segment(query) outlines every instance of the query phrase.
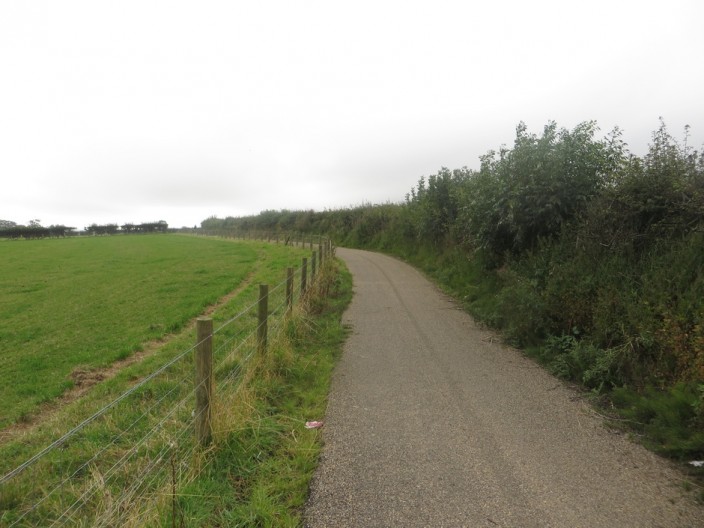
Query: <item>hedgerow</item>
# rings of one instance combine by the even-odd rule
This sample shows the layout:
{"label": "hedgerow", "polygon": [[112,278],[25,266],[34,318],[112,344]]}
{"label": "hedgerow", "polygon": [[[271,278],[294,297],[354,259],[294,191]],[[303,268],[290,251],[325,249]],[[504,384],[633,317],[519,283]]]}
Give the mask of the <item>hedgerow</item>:
{"label": "hedgerow", "polygon": [[[502,147],[481,157],[480,169],[446,169],[420,179],[403,202],[319,212],[268,211],[256,217],[204,220],[203,227],[280,230],[298,229],[329,234],[338,244],[386,251],[415,262],[456,295],[477,318],[503,331],[507,339],[546,363],[553,372],[601,394],[632,393],[632,398],[619,397],[611,403],[626,414],[656,395],[681,402],[684,393],[700,418],[704,399],[704,307],[704,154],[688,145],[688,127],[681,143],[671,136],[662,120],[644,157],[630,153],[617,128],[601,139],[595,122],[584,122],[570,131],[548,122],[541,135],[529,133],[524,123],[518,126],[513,148]],[[669,441],[667,452],[679,456],[704,456],[702,420],[660,416],[673,406],[656,405],[651,424],[679,423],[689,435],[679,430]]]}

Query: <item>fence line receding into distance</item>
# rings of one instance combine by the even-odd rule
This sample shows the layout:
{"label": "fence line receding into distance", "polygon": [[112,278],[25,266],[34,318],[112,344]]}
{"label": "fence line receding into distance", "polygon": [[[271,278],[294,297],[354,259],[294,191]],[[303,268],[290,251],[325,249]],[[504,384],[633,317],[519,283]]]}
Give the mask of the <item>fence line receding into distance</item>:
{"label": "fence line receding into distance", "polygon": [[[214,329],[212,318],[197,319],[196,342],[110,400],[66,432],[46,441],[47,446],[0,475],[0,526],[64,526],[68,525],[119,526],[129,523],[150,524],[148,517],[140,517],[140,512],[149,515],[164,508],[168,490],[186,485],[198,475],[195,467],[202,468],[207,462],[207,450],[213,441],[213,425],[218,419],[213,401],[222,395],[235,393],[251,361],[258,354],[266,354],[268,345],[275,339],[295,306],[302,305],[314,289],[315,261],[317,256],[318,276],[334,249],[329,240],[317,236],[317,250],[310,261],[304,257],[299,268],[287,267],[282,281],[272,287],[260,284],[258,300]],[[314,237],[264,234],[242,236],[231,233],[207,233],[232,238],[274,240],[301,247],[313,247]],[[300,272],[300,287],[295,289],[295,276]]]}

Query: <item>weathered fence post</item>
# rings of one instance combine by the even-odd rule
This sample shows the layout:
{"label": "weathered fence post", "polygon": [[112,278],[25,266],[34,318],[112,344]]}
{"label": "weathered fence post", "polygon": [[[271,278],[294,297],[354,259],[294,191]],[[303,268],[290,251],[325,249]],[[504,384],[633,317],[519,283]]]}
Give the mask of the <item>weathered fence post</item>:
{"label": "weathered fence post", "polygon": [[212,342],[213,322],[211,318],[197,318],[197,333],[195,353],[195,398],[196,402],[195,413],[195,424],[196,440],[199,445],[206,446],[210,443],[212,436],[212,428],[211,421],[212,413],[211,406],[213,394],[212,359]]}
{"label": "weathered fence post", "polygon": [[287,270],[286,295],[287,312],[291,312],[293,305],[293,297],[294,275],[294,267],[288,267]]}
{"label": "weathered fence post", "polygon": [[268,285],[260,283],[259,288],[258,315],[257,338],[258,353],[262,354],[266,353],[267,339],[268,305]]}
{"label": "weathered fence post", "polygon": [[301,295],[304,295],[306,291],[307,287],[307,258],[303,257],[302,259],[301,278]]}
{"label": "weathered fence post", "polygon": [[322,271],[323,259],[323,248],[322,244],[319,244],[318,247],[318,266]]}

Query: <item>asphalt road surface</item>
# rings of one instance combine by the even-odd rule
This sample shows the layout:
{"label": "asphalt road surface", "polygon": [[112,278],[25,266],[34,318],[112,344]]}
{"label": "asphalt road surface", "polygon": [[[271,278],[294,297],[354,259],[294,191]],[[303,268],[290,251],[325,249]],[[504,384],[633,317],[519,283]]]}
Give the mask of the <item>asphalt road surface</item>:
{"label": "asphalt road surface", "polygon": [[517,351],[500,344],[414,269],[390,257],[363,251],[337,249],[354,276],[355,296],[344,318],[353,327],[334,377],[323,433],[325,444],[305,514],[308,527],[618,527],[704,527],[704,507],[698,506],[682,487],[682,475],[667,463],[621,435],[609,430],[576,391],[564,385]]}

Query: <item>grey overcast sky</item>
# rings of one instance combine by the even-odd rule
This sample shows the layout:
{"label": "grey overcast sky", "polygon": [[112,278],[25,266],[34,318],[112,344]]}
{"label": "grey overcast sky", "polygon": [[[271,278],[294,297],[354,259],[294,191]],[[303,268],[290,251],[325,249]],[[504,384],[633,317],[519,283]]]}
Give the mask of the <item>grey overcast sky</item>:
{"label": "grey overcast sky", "polygon": [[540,133],[549,119],[570,130],[581,121],[597,120],[603,135],[619,125],[632,152],[643,155],[661,115],[674,137],[682,138],[685,124],[692,126],[689,143],[699,149],[704,141],[704,3],[700,0],[555,0],[309,1],[1,0],[0,9],[0,218],[26,224],[30,219],[82,228],[90,223],[166,221],[173,227],[197,225],[207,217],[253,214],[265,209],[326,209],[372,202],[400,201],[421,176],[436,173],[442,166],[478,168],[478,156],[514,141],[516,125],[523,120],[531,132]]}

